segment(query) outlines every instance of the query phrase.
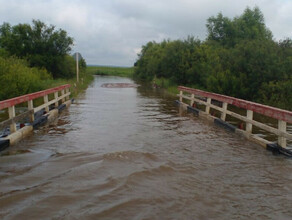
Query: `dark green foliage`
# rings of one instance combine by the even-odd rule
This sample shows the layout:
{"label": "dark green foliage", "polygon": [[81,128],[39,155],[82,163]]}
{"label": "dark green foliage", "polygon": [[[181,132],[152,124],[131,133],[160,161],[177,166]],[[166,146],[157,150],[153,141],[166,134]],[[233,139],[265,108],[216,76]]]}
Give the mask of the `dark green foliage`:
{"label": "dark green foliage", "polygon": [[269,82],[262,85],[259,93],[259,100],[269,105],[276,106],[285,109],[292,110],[291,106],[292,98],[292,79],[291,77],[285,81],[277,81],[279,82],[273,81]]}
{"label": "dark green foliage", "polygon": [[286,39],[276,43],[272,38],[272,32],[265,26],[263,14],[257,7],[253,9],[247,8],[241,16],[231,19],[225,17],[220,13],[215,17],[210,17],[207,21],[208,38],[203,42],[197,40],[192,37],[188,37],[187,40],[164,41],[160,43],[150,42],[143,47],[136,63],[135,77],[146,80],[150,80],[162,78],[170,80],[172,84],[192,86],[198,88],[249,100],[256,101],[292,110],[292,39]]}
{"label": "dark green foliage", "polygon": [[[69,82],[71,84],[75,83],[76,69],[76,63],[73,57],[67,54],[71,51],[73,39],[67,36],[67,32],[61,29],[56,30],[54,26],[48,26],[42,22],[34,19],[32,25],[26,24],[20,24],[13,26],[7,23],[3,23],[0,27],[0,100],[6,99],[45,89],[61,85]],[[83,81],[75,87],[74,94],[81,88],[85,88],[93,77],[85,74],[86,68],[86,62],[82,58],[79,63],[80,69],[80,77]]]}
{"label": "dark green foliage", "polygon": [[9,23],[4,23],[0,28],[0,48],[4,49],[11,55],[21,58],[26,59],[31,67],[36,67],[45,68],[52,73],[54,78],[61,77],[72,77],[74,72],[69,72],[69,68],[68,65],[73,62],[66,63],[68,60],[67,54],[71,51],[71,47],[73,44],[73,39],[67,35],[67,32],[61,29],[55,30],[55,26],[48,26],[44,23],[38,20],[33,20],[32,25],[26,24],[19,24],[12,27]]}
{"label": "dark green foliage", "polygon": [[234,47],[238,43],[243,40],[247,41],[250,40],[272,40],[272,34],[270,30],[266,28],[264,21],[264,17],[258,7],[256,7],[252,10],[248,7],[241,16],[237,17],[232,20],[224,16],[220,13],[215,17],[210,17],[207,21],[206,28],[207,26],[208,34],[207,40],[216,42],[223,46],[228,47]]}
{"label": "dark green foliage", "polygon": [[86,62],[84,58],[81,58],[80,62],[79,60],[79,65],[80,71],[85,72],[87,67],[87,66]]}
{"label": "dark green foliage", "polygon": [[51,79],[51,75],[44,69],[32,68],[28,67],[26,62],[22,60],[13,57],[5,58],[0,56],[0,80],[1,84],[0,91],[0,100],[11,98],[22,95],[42,90],[48,87],[46,81]]}
{"label": "dark green foliage", "polygon": [[134,68],[132,67],[122,67],[104,66],[89,66],[86,68],[86,72],[89,74],[98,75],[102,75],[126,77],[133,77]]}

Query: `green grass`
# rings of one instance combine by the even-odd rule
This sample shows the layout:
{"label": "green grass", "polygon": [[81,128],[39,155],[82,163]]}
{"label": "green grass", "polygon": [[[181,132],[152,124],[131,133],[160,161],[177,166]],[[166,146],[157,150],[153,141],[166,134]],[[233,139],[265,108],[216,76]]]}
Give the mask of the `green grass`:
{"label": "green grass", "polygon": [[77,97],[78,94],[83,91],[87,89],[88,85],[93,81],[93,75],[87,72],[86,73],[82,72],[81,71],[79,78],[79,83],[76,82],[76,78],[75,77],[70,79],[56,79],[46,80],[45,83],[46,84],[45,89],[47,89],[57,87],[66,84],[70,84],[71,86],[71,90],[70,88],[71,94],[70,98],[71,97]]}
{"label": "green grass", "polygon": [[95,75],[102,75],[115,76],[128,77],[132,78],[134,71],[134,67],[118,67],[100,66],[88,66],[86,72],[87,70],[87,73]]}
{"label": "green grass", "polygon": [[179,93],[177,88],[178,86],[169,79],[163,78],[154,78],[152,82],[153,86],[154,84],[160,88],[163,88],[164,89],[169,93],[173,95],[175,95]]}
{"label": "green grass", "polygon": [[167,90],[170,94],[175,95],[179,94],[178,86],[169,86],[167,89]]}

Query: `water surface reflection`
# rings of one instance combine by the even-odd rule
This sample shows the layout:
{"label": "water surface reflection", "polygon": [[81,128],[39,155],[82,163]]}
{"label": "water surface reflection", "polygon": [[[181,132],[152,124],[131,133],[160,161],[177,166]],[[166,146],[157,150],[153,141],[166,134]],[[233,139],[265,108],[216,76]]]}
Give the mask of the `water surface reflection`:
{"label": "water surface reflection", "polygon": [[292,161],[284,157],[275,156],[254,144],[178,109],[173,103],[174,99],[156,90],[142,86],[137,88],[101,88],[102,83],[132,83],[130,79],[114,77],[96,77],[94,82],[83,95],[52,124],[43,127],[34,134],[7,151],[28,150],[28,152],[0,157],[0,219],[7,219],[288,219],[292,218],[291,207],[291,178]]}

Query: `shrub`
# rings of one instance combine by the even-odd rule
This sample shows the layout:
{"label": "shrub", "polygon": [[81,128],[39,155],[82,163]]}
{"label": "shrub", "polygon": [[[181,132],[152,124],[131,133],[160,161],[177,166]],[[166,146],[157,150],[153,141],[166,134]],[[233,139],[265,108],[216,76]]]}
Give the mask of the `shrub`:
{"label": "shrub", "polygon": [[32,68],[28,67],[26,61],[18,59],[14,57],[6,58],[0,57],[0,100],[3,100],[22,95],[34,92],[45,89],[47,86],[45,82],[53,77],[44,69]]}

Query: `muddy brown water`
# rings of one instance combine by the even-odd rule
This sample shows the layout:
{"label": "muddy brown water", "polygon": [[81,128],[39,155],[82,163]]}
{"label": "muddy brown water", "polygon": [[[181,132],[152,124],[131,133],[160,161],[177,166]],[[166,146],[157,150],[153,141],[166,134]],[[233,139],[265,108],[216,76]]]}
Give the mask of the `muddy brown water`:
{"label": "muddy brown water", "polygon": [[133,83],[130,79],[114,77],[96,77],[92,85],[76,101],[68,110],[64,111],[54,123],[40,128],[32,135],[6,151],[6,156],[0,156],[0,219],[151,219],[292,219],[292,160],[282,156],[276,156],[257,145],[237,135],[226,131],[202,119],[192,116],[174,105],[174,99],[157,90],[141,86],[137,88],[104,88],[100,86],[105,83]]}

